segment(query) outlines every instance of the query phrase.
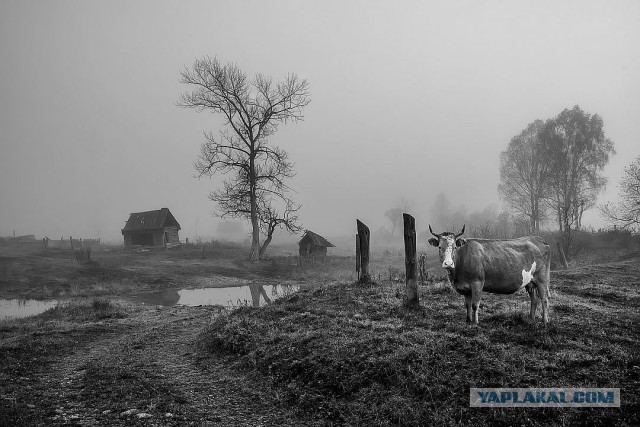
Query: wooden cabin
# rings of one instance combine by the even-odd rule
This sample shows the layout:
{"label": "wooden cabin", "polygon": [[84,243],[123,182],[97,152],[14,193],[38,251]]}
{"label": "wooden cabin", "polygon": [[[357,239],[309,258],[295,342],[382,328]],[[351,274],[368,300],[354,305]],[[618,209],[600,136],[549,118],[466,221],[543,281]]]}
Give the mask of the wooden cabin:
{"label": "wooden cabin", "polygon": [[158,210],[134,213],[131,213],[122,231],[125,246],[141,245],[144,246],[172,246],[179,245],[179,231],[181,228],[179,224],[168,208],[162,208]]}
{"label": "wooden cabin", "polygon": [[300,256],[304,257],[311,256],[326,256],[328,247],[336,247],[328,241],[323,237],[309,230],[306,230],[302,238],[299,242],[299,252]]}

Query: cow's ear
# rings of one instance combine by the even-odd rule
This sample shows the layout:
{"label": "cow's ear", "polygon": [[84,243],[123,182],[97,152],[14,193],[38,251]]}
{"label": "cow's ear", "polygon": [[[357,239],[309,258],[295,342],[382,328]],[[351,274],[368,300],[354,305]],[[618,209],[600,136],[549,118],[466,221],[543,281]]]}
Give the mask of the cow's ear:
{"label": "cow's ear", "polygon": [[467,243],[467,240],[463,238],[460,238],[456,239],[456,246],[459,247],[460,247]]}
{"label": "cow's ear", "polygon": [[438,247],[439,245],[439,240],[435,238],[430,238],[428,241],[428,242],[431,246]]}

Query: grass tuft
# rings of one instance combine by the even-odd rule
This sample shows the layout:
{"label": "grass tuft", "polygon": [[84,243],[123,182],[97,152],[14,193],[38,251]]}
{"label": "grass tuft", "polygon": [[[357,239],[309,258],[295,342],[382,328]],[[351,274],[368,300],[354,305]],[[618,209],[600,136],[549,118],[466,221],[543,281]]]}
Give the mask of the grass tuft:
{"label": "grass tuft", "polygon": [[95,298],[87,302],[88,301],[77,300],[69,302],[60,303],[44,312],[40,315],[43,319],[50,320],[62,320],[74,322],[81,322],[93,320],[100,320],[114,318],[123,318],[127,316],[127,309],[109,300],[100,298]]}

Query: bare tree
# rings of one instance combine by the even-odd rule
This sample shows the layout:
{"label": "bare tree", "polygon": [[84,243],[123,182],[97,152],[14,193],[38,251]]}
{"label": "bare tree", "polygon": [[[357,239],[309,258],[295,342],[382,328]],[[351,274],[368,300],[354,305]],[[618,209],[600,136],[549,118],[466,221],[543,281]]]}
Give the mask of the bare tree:
{"label": "bare tree", "polygon": [[265,200],[264,198],[260,200],[260,216],[261,230],[262,234],[265,238],[259,252],[259,257],[263,256],[268,246],[272,240],[274,231],[278,228],[285,229],[291,234],[296,234],[304,230],[298,223],[299,219],[297,213],[301,207],[300,205],[294,205],[293,201],[289,199],[284,199],[284,206],[281,212],[274,206],[272,200]]}
{"label": "bare tree", "polygon": [[181,82],[190,86],[192,90],[182,94],[178,102],[178,106],[194,109],[199,112],[206,110],[223,115],[223,128],[217,137],[211,132],[205,132],[206,141],[201,148],[201,153],[194,166],[200,177],[218,174],[227,176],[222,183],[222,188],[210,193],[210,199],[217,203],[220,216],[248,219],[252,227],[251,260],[258,260],[260,250],[260,197],[286,199],[289,188],[285,183],[285,179],[293,177],[293,165],[288,159],[287,152],[267,143],[269,138],[273,135],[280,124],[303,119],[302,110],[310,103],[308,82],[290,73],[283,82],[274,84],[270,78],[258,74],[250,81],[237,65],[232,63],[223,66],[216,58],[205,57],[196,60],[191,69],[185,68],[181,73]]}
{"label": "bare tree", "polygon": [[497,190],[512,212],[519,216],[523,216],[529,218],[529,234],[539,234],[541,221],[545,219],[545,205],[544,200],[548,187],[551,170],[551,163],[546,157],[547,153],[544,149],[541,139],[541,135],[544,128],[544,122],[539,119],[530,124],[518,135],[512,138],[506,150],[500,154],[500,183]]}
{"label": "bare tree", "polygon": [[604,136],[603,122],[600,116],[587,114],[576,105],[572,110],[566,109],[555,118],[546,123],[542,138],[547,157],[551,164],[550,188],[546,200],[555,213],[562,238],[565,254],[571,254],[572,230],[579,229],[582,214],[595,205],[597,194],[606,186],[606,178],[600,173],[608,162],[611,155],[615,154],[613,142]]}
{"label": "bare tree", "polygon": [[448,229],[451,225],[451,218],[452,214],[451,209],[451,203],[443,192],[441,192],[437,195],[433,204],[430,209],[430,223],[436,227],[444,229]]}
{"label": "bare tree", "polygon": [[390,222],[392,226],[391,236],[394,236],[395,229],[403,224],[403,213],[407,212],[411,209],[412,205],[407,199],[401,198],[398,203],[395,207],[386,211],[384,215]]}
{"label": "bare tree", "polygon": [[631,164],[624,169],[624,173],[619,185],[618,203],[608,203],[599,207],[601,213],[607,220],[623,229],[638,230],[640,227],[640,155]]}
{"label": "bare tree", "polygon": [[396,208],[389,209],[389,210],[385,212],[385,216],[390,222],[392,226],[391,236],[394,236],[395,229],[402,223],[402,218],[403,208]]}

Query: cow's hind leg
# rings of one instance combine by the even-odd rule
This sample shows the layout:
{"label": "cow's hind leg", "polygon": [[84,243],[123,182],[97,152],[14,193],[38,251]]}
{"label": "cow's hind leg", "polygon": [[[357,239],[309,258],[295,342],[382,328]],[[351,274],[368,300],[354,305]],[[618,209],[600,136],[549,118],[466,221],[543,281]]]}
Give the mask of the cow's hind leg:
{"label": "cow's hind leg", "polygon": [[541,300],[542,304],[542,312],[543,322],[545,327],[549,321],[549,288],[548,283],[538,283],[537,286],[538,295]]}
{"label": "cow's hind leg", "polygon": [[473,319],[472,323],[478,325],[478,316],[479,306],[483,284],[482,282],[478,281],[471,284],[471,303],[473,314]]}
{"label": "cow's hind leg", "polygon": [[533,282],[534,281],[537,292],[537,297],[541,300],[542,310],[542,316],[545,327],[549,321],[549,312],[550,274],[548,260],[546,266],[540,269],[534,276]]}
{"label": "cow's hind leg", "polygon": [[535,315],[537,310],[538,300],[536,290],[536,286],[533,282],[529,282],[525,287],[530,297],[531,302],[530,313],[530,318],[532,321],[535,319]]}
{"label": "cow's hind leg", "polygon": [[466,317],[466,321],[468,325],[469,324],[473,321],[472,312],[472,298],[471,294],[467,295],[464,295],[465,299],[465,304],[467,313]]}

